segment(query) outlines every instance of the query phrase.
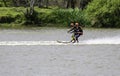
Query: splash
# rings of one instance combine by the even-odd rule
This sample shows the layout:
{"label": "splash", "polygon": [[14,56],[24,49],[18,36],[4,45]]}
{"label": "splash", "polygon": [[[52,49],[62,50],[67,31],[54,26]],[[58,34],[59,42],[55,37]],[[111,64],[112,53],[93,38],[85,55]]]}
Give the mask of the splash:
{"label": "splash", "polygon": [[78,43],[59,43],[56,41],[0,41],[0,45],[7,46],[14,46],[21,45],[26,46],[24,45],[29,46],[32,45],[30,46],[39,45],[104,45],[102,44],[106,45],[110,44],[108,45],[120,45],[120,37],[113,37],[111,38],[107,37],[109,38],[105,37],[107,38],[102,38],[92,39],[81,41]]}
{"label": "splash", "polygon": [[83,41],[82,40],[82,44],[90,44],[88,45],[97,44],[95,45],[100,44],[112,44],[110,45],[114,44],[112,45],[116,44],[120,44],[120,37],[115,37],[109,38],[111,37],[105,37],[107,38],[103,38],[91,39]]}
{"label": "splash", "polygon": [[109,38],[111,37],[105,37],[107,38],[102,38],[92,39],[86,40],[81,43],[85,44],[120,44],[120,37],[113,37]]}

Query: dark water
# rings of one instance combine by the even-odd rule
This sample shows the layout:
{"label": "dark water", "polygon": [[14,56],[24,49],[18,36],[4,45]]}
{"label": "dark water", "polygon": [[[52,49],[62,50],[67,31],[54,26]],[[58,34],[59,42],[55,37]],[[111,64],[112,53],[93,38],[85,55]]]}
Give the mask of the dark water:
{"label": "dark water", "polygon": [[36,43],[38,42],[36,41],[51,41],[60,40],[69,41],[70,39],[71,34],[66,33],[66,29],[67,31],[68,29],[44,28],[40,29],[16,30],[0,30],[0,42],[5,42],[6,45],[2,45],[2,43],[0,43],[0,76],[119,76],[120,74],[120,48],[119,44],[120,40],[120,30],[118,29],[84,29],[84,35],[79,38],[80,41],[85,41],[92,44],[86,45],[88,44],[80,45],[56,45],[58,44],[52,45],[13,45],[9,45],[8,47],[7,42],[9,41],[14,41],[19,42],[15,44],[17,44],[21,41],[32,41]]}

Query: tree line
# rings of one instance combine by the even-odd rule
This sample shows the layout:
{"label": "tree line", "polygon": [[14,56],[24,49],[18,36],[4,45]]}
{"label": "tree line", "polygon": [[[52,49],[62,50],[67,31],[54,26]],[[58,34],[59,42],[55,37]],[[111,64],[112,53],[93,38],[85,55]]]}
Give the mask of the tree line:
{"label": "tree line", "polygon": [[[36,24],[37,22],[50,23],[66,23],[68,21],[77,21],[82,23],[86,26],[91,27],[120,27],[120,0],[0,0],[0,7],[26,7],[23,9],[27,10],[24,12],[24,16],[22,16],[20,15],[21,18],[25,17],[25,21],[28,23],[33,24],[31,23]],[[0,23],[6,21],[4,22],[9,22],[9,20],[13,20],[13,16],[7,15],[5,16],[7,17],[1,15],[0,18]],[[50,9],[49,9],[43,13],[43,12],[39,10],[42,8],[52,8]],[[35,6],[40,9],[36,10],[36,8],[34,11],[34,6]],[[57,7],[58,9],[53,9]],[[50,13],[45,13],[47,12],[52,12]],[[15,19],[17,19],[16,16]],[[8,17],[10,16],[11,18]],[[77,7],[77,11],[76,9]]]}
{"label": "tree line", "polygon": [[84,9],[88,3],[92,1],[93,0],[1,0],[1,4],[3,4],[3,6],[8,7],[12,6],[17,7],[24,6],[25,7],[30,6],[28,5],[32,2],[34,2],[34,5],[39,7],[40,8],[44,8],[42,7],[48,8],[50,6],[56,6],[62,8],[73,8],[73,9],[77,7],[77,8]]}

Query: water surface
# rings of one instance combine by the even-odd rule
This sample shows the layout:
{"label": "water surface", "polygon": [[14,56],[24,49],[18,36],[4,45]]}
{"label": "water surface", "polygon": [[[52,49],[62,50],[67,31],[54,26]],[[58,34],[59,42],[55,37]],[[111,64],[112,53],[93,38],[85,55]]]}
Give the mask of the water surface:
{"label": "water surface", "polygon": [[[84,29],[84,35],[79,38],[80,42],[83,41],[92,44],[86,45],[88,44],[80,45],[72,45],[74,44],[66,45],[36,45],[38,44],[34,45],[31,43],[28,43],[32,45],[23,45],[26,43],[24,43],[21,45],[0,45],[0,75],[3,76],[119,76],[120,74],[120,48],[119,44],[120,40],[120,30],[118,29]],[[47,28],[38,28],[40,29],[17,30],[13,30],[7,29],[9,30],[4,29],[0,30],[0,42],[10,42],[15,42],[13,41],[19,42],[15,44],[19,44],[22,41],[27,42],[31,41],[37,43],[40,41],[54,41],[59,40],[68,41],[72,38],[70,38],[71,34],[68,34],[67,31],[68,29]],[[108,43],[106,44],[103,43]],[[117,44],[114,43],[119,43]]]}

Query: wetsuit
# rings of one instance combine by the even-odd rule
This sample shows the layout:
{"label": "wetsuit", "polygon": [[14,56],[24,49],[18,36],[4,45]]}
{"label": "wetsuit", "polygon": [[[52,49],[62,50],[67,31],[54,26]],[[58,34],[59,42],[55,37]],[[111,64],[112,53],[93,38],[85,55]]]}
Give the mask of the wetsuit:
{"label": "wetsuit", "polygon": [[71,28],[68,32],[73,33],[71,42],[74,41],[73,43],[77,41],[78,42],[79,42],[78,39],[80,36],[81,35],[83,35],[83,31],[81,27],[79,26],[78,28],[76,27]]}
{"label": "wetsuit", "polygon": [[76,41],[79,42],[78,39],[80,36],[81,35],[83,35],[83,31],[81,27],[76,28],[78,27],[76,27],[74,30],[74,31],[75,43]]}

